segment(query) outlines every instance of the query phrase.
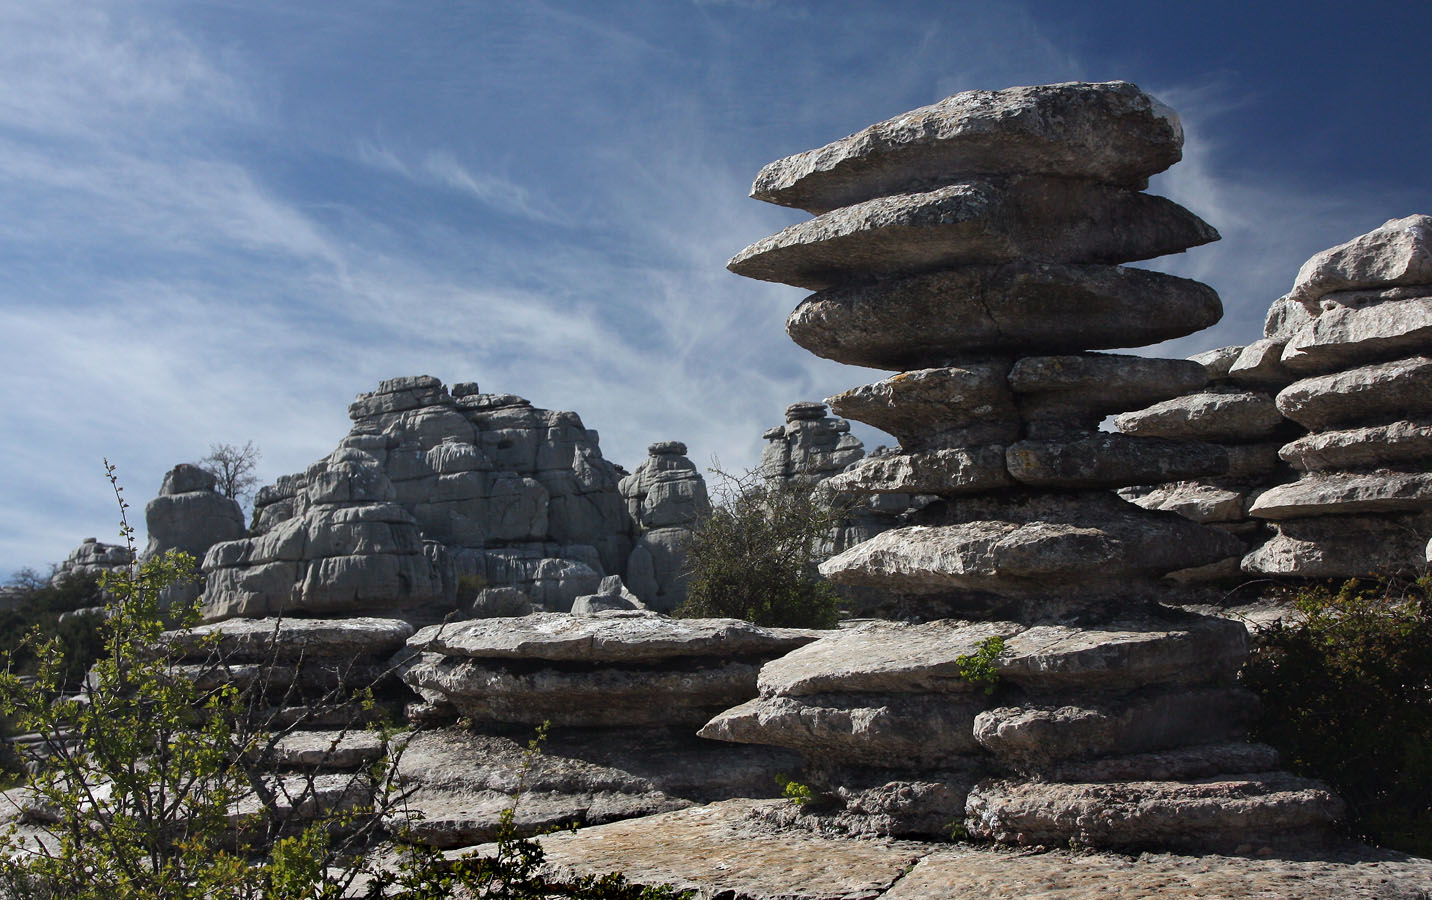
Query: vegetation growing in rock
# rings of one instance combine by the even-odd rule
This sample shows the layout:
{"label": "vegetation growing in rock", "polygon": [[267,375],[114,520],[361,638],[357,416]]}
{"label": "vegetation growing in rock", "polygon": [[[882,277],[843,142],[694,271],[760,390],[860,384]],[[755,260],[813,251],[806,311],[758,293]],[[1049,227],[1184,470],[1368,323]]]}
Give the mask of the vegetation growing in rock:
{"label": "vegetation growing in rock", "polygon": [[1291,599],[1302,620],[1280,622],[1259,632],[1242,678],[1245,685],[1261,695],[1263,711],[1255,736],[1277,747],[1296,772],[1329,780],[1348,802],[1352,829],[1361,838],[1424,856],[1432,855],[1432,578],[1411,583],[1350,581],[1340,586],[1316,586],[1292,593]]}
{"label": "vegetation growing in rock", "polygon": [[994,635],[979,642],[975,654],[963,654],[956,657],[955,661],[962,679],[980,689],[987,695],[993,695],[999,683],[999,673],[993,662],[1005,650],[1005,640],[1002,636]]}
{"label": "vegetation growing in rock", "polygon": [[674,612],[678,617],[734,617],[769,626],[833,627],[838,617],[838,596],[833,586],[819,575],[816,567],[823,558],[822,547],[832,529],[841,523],[844,514],[839,504],[831,505],[810,489],[766,480],[755,471],[736,476],[717,471],[721,479],[712,512],[694,525],[687,547],[687,565],[690,576],[686,601]]}

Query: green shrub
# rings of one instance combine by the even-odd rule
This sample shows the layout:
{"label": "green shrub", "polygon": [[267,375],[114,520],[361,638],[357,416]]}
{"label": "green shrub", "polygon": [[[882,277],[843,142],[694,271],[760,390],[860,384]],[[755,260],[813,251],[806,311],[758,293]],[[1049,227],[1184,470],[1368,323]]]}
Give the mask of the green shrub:
{"label": "green shrub", "polygon": [[1255,634],[1251,656],[1241,675],[1244,684],[1261,696],[1263,711],[1254,735],[1276,747],[1292,770],[1329,781],[1349,803],[1350,824],[1357,837],[1425,856],[1432,855],[1432,594],[1432,582],[1425,578],[1412,584],[1350,581],[1340,587],[1313,587],[1294,593],[1291,598],[1302,620],[1277,623]]}
{"label": "green shrub", "polygon": [[961,679],[983,690],[986,695],[993,695],[999,684],[999,673],[993,662],[1005,650],[1006,642],[1002,636],[994,635],[981,641],[974,654],[957,656],[955,660]]}
{"label": "green shrub", "polygon": [[92,575],[72,575],[54,583],[29,571],[21,571],[8,587],[15,600],[13,606],[0,612],[0,652],[6,653],[14,671],[21,674],[34,674],[38,666],[37,646],[26,638],[37,629],[47,636],[59,638],[56,650],[63,658],[60,677],[64,687],[75,690],[102,650],[98,616],[89,615],[73,616],[60,621],[62,615],[76,610],[104,606],[105,598],[97,577]]}
{"label": "green shrub", "polygon": [[718,471],[723,483],[711,513],[697,522],[687,543],[688,599],[673,613],[679,617],[735,617],[766,626],[833,627],[838,619],[838,596],[832,585],[820,577],[816,568],[833,529],[843,522],[844,510],[821,500],[809,487],[787,486],[763,479],[753,471],[737,478]]}

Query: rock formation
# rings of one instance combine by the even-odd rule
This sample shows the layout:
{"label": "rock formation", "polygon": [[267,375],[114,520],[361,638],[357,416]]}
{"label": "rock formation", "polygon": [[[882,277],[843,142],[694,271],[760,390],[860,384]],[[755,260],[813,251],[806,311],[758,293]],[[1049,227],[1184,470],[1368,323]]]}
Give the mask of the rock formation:
{"label": "rock formation", "polygon": [[377,391],[359,395],[348,410],[354,425],[333,455],[260,491],[256,499],[256,537],[214,547],[206,561],[207,597],[211,616],[262,616],[282,611],[324,615],[382,611],[423,621],[453,608],[457,578],[477,575],[490,586],[516,588],[549,609],[566,610],[577,596],[595,593],[604,574],[624,574],[633,541],[633,524],[618,489],[619,470],[601,456],[596,432],[586,429],[575,413],[543,410],[514,395],[481,393],[475,383],[455,384],[450,393],[435,377],[419,376],[382,381]]}
{"label": "rock formation", "polygon": [[678,441],[661,441],[648,446],[649,455],[635,471],[621,479],[618,487],[632,519],[641,531],[625,567],[627,585],[650,608],[661,611],[671,611],[685,601],[687,578],[685,566],[687,541],[693,524],[711,511],[705,480],[686,455],[687,445]]}
{"label": "rock formation", "polygon": [[1391,221],[1344,244],[1316,254],[1301,267],[1290,293],[1275,303],[1269,317],[1270,343],[1280,349],[1279,364],[1296,380],[1281,389],[1276,398],[1278,411],[1312,432],[1283,445],[1279,455],[1300,473],[1297,481],[1268,488],[1253,500],[1250,515],[1272,522],[1277,534],[1242,560],[1245,572],[1263,575],[1327,578],[1418,572],[1425,566],[1425,548],[1432,528],[1432,382],[1432,216],[1416,215]]}
{"label": "rock formation", "polygon": [[1182,583],[1235,582],[1244,578],[1239,567],[1242,557],[1267,537],[1262,523],[1247,514],[1252,496],[1269,486],[1291,480],[1292,472],[1277,454],[1283,442],[1303,430],[1279,414],[1271,393],[1292,380],[1279,363],[1281,345],[1265,339],[1252,345],[1220,348],[1189,357],[1207,370],[1208,387],[1115,417],[1115,424],[1121,433],[1145,437],[1200,441],[1217,445],[1227,454],[1228,468],[1223,474],[1161,484],[1122,489],[1120,495],[1146,509],[1165,510],[1241,538],[1242,547],[1216,563],[1170,573],[1169,578]]}
{"label": "rock formation", "polygon": [[826,561],[821,570],[835,582],[882,587],[912,596],[928,619],[959,612],[965,619],[841,631],[763,668],[758,699],[716,716],[700,733],[709,737],[789,747],[802,753],[828,806],[818,821],[852,830],[929,835],[958,823],[972,835],[1010,844],[1201,847],[1289,837],[1326,827],[1340,805],[1321,785],[1276,773],[1270,752],[1238,743],[1253,705],[1232,684],[1247,642],[1240,624],[1161,608],[1158,579],[1170,571],[1213,563],[1238,551],[1236,539],[1171,513],[1143,509],[1114,495],[1113,488],[1228,473],[1228,452],[1214,444],[1098,432],[1104,417],[1188,393],[1208,380],[1200,363],[1090,353],[1188,334],[1215,322],[1222,310],[1215,292],[1198,282],[1120,265],[1216,240],[1214,229],[1167,200],[1138,192],[1145,179],[1180,158],[1182,135],[1177,116],[1128,83],[1055,85],[959,95],[765,168],[752,194],[818,214],[735,255],[733,272],[815,289],[787,321],[796,343],[832,360],[898,371],[898,375],[830,398],[831,409],[896,435],[901,453],[862,462],[839,478],[868,492],[939,495],[912,526],[887,531]]}
{"label": "rock formation", "polygon": [[[197,567],[213,544],[244,538],[247,533],[242,511],[237,502],[217,492],[215,476],[193,464],[179,464],[164,476],[158,496],[147,504],[144,512],[149,541],[140,558],[151,559],[170,550],[182,551],[194,557]],[[193,601],[201,595],[202,583],[173,584],[164,594],[161,602],[166,606]]]}
{"label": "rock formation", "polygon": [[58,583],[72,576],[90,576],[97,577],[103,573],[126,568],[134,561],[132,552],[126,546],[101,543],[95,537],[87,537],[56,569],[51,578],[52,583]]}

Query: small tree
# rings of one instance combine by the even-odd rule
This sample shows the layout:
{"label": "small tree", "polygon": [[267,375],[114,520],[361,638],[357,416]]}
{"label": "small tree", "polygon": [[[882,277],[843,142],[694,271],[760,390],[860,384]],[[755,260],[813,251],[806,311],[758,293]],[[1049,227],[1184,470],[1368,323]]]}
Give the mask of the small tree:
{"label": "small tree", "polygon": [[687,545],[687,566],[690,577],[686,601],[674,612],[679,617],[720,616],[741,618],[765,626],[833,627],[838,617],[838,594],[816,571],[833,529],[842,524],[847,510],[807,486],[789,485],[762,477],[756,470],[737,476],[713,470],[722,479],[711,514],[696,523]]}
{"label": "small tree", "polygon": [[216,477],[218,491],[225,496],[238,501],[251,497],[258,482],[256,471],[257,464],[261,458],[261,450],[248,440],[242,447],[226,443],[210,444],[209,455],[200,460],[197,465]]}

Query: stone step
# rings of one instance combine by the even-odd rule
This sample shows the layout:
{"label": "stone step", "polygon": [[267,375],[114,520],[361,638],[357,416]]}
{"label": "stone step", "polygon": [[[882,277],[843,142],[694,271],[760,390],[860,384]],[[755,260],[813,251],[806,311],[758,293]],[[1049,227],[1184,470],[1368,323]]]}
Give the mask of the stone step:
{"label": "stone step", "polygon": [[1326,838],[1345,810],[1342,802],[1322,782],[1272,772],[1212,777],[1189,782],[1157,781],[1074,783],[997,780],[979,784],[967,795],[965,824],[971,836],[1008,845],[1053,847],[1076,846],[1104,849],[1217,850],[1234,851],[1241,847],[1294,846]]}
{"label": "stone step", "polygon": [[847,364],[898,371],[943,365],[953,356],[980,353],[1051,353],[1141,346],[1189,334],[1216,323],[1222,314],[1222,305],[1215,291],[1195,281],[1141,269],[1094,265],[1068,265],[1024,261],[998,266],[972,266],[827,290],[808,297],[790,314],[785,327],[793,341],[816,355]]}
{"label": "stone step", "polygon": [[841,208],[787,228],[738,252],[726,268],[746,277],[789,284],[818,291],[849,283],[959,266],[1000,264],[1028,258],[1048,262],[1116,264],[1152,258],[1218,240],[1217,232],[1191,212],[1164,198],[1091,182],[1038,176],[1015,176],[998,179],[972,179],[925,192],[888,196]]}

